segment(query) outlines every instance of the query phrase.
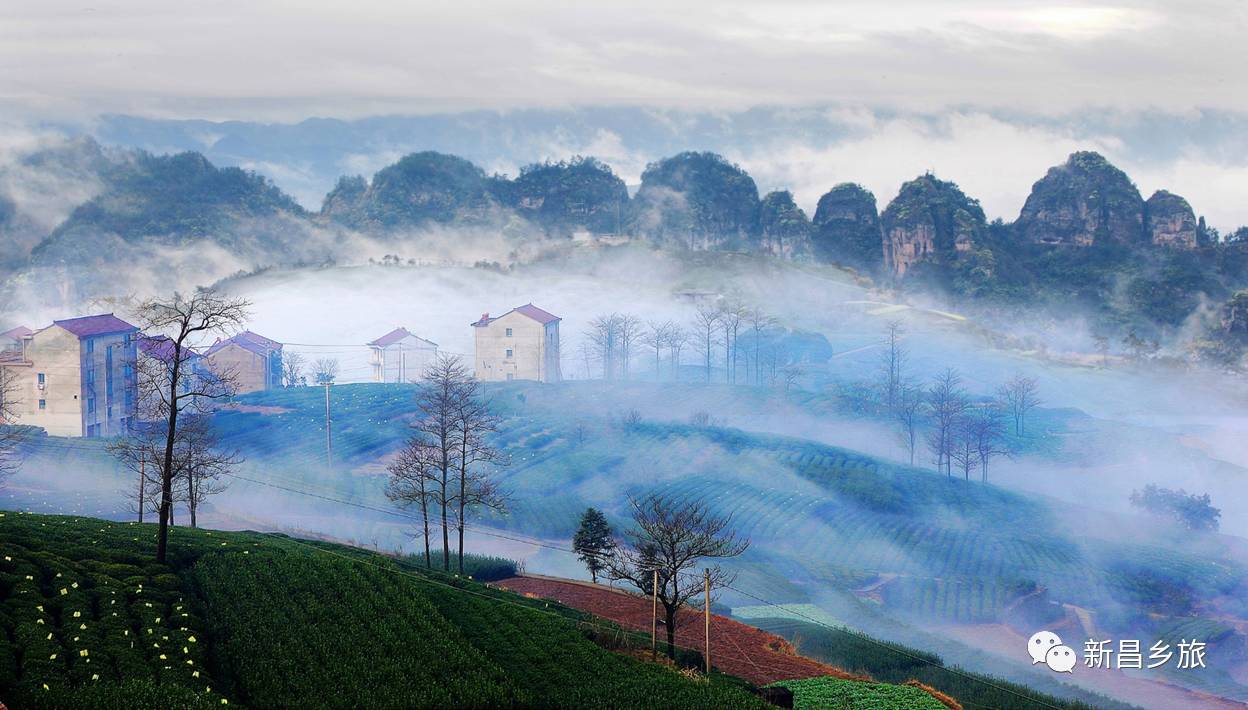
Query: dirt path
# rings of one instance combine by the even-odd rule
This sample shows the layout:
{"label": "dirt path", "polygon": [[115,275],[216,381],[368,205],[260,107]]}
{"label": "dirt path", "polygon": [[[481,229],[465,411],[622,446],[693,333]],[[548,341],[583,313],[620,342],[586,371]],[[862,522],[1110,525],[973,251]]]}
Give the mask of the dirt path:
{"label": "dirt path", "polygon": [[[857,677],[832,666],[797,655],[790,644],[783,638],[720,615],[711,614],[711,653],[713,665],[727,673],[744,678],[759,685],[781,680],[831,675],[844,678]],[[495,585],[519,593],[553,600],[616,622],[628,628],[649,632],[651,627],[651,601],[643,597],[600,585],[536,576],[521,576],[498,581]],[[685,610],[678,617],[676,642],[679,646],[701,650],[704,644],[703,616],[695,610]],[[659,627],[660,647],[664,644],[665,630]]]}

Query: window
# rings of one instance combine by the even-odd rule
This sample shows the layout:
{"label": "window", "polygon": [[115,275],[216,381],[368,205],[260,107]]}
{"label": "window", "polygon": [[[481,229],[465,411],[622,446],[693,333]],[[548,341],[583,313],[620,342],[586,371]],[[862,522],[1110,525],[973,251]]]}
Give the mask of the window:
{"label": "window", "polygon": [[37,380],[38,378],[38,385],[42,386],[45,385],[46,377],[45,373],[38,373]]}
{"label": "window", "polygon": [[511,359],[514,355],[514,353],[513,349],[508,348],[510,349],[506,349],[506,357]]}
{"label": "window", "polygon": [[38,402],[38,409],[41,410],[46,410],[46,400],[44,399],[39,399]]}
{"label": "window", "polygon": [[94,353],[94,340],[88,339],[86,342],[86,353]]}
{"label": "window", "polygon": [[506,380],[511,382],[514,378],[514,374],[512,373],[507,373],[506,376]]}
{"label": "window", "polygon": [[506,328],[505,333],[506,337],[512,337],[513,335],[513,329],[511,328]]}
{"label": "window", "polygon": [[95,406],[95,397],[90,397],[87,401],[87,413],[93,413],[96,411]]}

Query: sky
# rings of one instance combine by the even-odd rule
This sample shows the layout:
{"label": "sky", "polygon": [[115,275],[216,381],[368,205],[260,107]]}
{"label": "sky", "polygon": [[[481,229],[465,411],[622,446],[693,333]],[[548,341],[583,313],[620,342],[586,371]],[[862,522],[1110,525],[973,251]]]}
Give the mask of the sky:
{"label": "sky", "polygon": [[[312,117],[351,119],[394,114],[626,105],[685,111],[734,112],[756,107],[830,107],[862,128],[839,142],[778,139],[761,149],[745,145],[732,156],[769,186],[791,187],[807,209],[834,180],[862,180],[886,203],[902,181],[928,168],[969,188],[993,214],[1012,219],[1032,182],[1073,150],[1086,147],[1106,152],[1135,178],[1146,195],[1163,186],[1184,195],[1223,230],[1248,222],[1242,186],[1248,183],[1248,72],[1248,2],[1238,0],[1153,1],[1105,3],[1016,0],[781,2],[569,2],[222,0],[210,3],[161,0],[7,0],[0,8],[0,122],[88,121],[105,113],[155,118],[296,122]],[[1139,134],[1140,116],[1196,127],[1209,115],[1231,116],[1234,150],[1227,150],[1226,135],[1164,130]],[[654,155],[615,155],[629,180]],[[284,184],[312,206],[322,183]],[[255,164],[277,181],[300,166]],[[567,150],[612,148],[610,134],[598,146],[565,146]]]}
{"label": "sky", "polygon": [[1011,1],[679,2],[483,2],[476,0],[405,2],[302,0],[221,0],[213,3],[160,0],[8,0],[0,11],[0,94],[6,102],[41,111],[117,111],[211,118],[294,119],[312,115],[356,116],[389,111],[622,102],[734,109],[758,103],[858,103],[915,109],[972,104],[1050,112],[1094,105],[1121,107],[1200,107],[1248,110],[1243,33],[1248,27],[1248,5],[1238,0],[1106,4]]}

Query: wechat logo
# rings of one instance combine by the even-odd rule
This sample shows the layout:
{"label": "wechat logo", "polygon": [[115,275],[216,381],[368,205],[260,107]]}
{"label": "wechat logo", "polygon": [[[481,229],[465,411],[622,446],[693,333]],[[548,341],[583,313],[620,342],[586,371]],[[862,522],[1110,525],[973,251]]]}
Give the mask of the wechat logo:
{"label": "wechat logo", "polygon": [[1072,673],[1073,668],[1077,662],[1077,656],[1072,648],[1063,644],[1060,638],[1054,633],[1050,631],[1042,631],[1033,635],[1028,641],[1028,652],[1034,664],[1044,663],[1054,672]]}

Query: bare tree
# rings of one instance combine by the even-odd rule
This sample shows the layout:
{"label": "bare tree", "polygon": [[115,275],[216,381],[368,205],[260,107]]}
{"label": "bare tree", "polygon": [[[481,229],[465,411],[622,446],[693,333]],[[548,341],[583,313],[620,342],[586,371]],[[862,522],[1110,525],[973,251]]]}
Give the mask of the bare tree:
{"label": "bare tree", "polygon": [[[748,540],[738,539],[731,527],[731,516],[717,516],[706,504],[699,501],[680,500],[659,494],[651,494],[639,499],[630,499],[634,528],[628,531],[624,542],[617,542],[606,562],[606,574],[610,579],[628,582],[647,595],[655,595],[665,614],[668,655],[674,659],[677,612],[702,592],[702,580],[689,578],[703,560],[737,557],[748,548]],[[712,589],[731,585],[736,577],[716,565],[708,569]]]}
{"label": "bare tree", "polygon": [[165,422],[165,447],[158,463],[161,477],[159,519],[156,559],[160,564],[166,561],[169,527],[174,499],[174,459],[178,433],[178,417],[184,411],[206,411],[215,401],[232,396],[235,390],[235,373],[222,368],[193,372],[189,362],[199,356],[191,349],[196,341],[214,333],[224,335],[243,326],[250,306],[246,300],[228,298],[210,289],[201,289],[188,296],[177,293],[166,299],[150,299],[138,305],[135,316],[143,336],[157,343],[152,356],[140,358],[136,366],[140,399],[149,410],[148,417]]}
{"label": "bare tree", "polygon": [[641,338],[643,333],[641,320],[635,316],[627,314],[618,315],[617,325],[619,357],[622,379],[628,379],[630,374],[630,362],[632,353],[636,350],[638,342]]}
{"label": "bare tree", "polygon": [[908,451],[910,465],[914,467],[919,425],[925,402],[924,392],[920,387],[903,382],[898,392],[896,403],[892,411],[899,425],[901,441]]}
{"label": "bare tree", "polygon": [[190,417],[184,426],[180,427],[178,453],[180,461],[178,475],[182,485],[181,499],[187,504],[191,528],[197,527],[197,514],[203,502],[214,495],[224,492],[229,484],[221,479],[243,460],[236,450],[225,449],[221,446],[216,432],[206,415],[198,414]]}
{"label": "bare tree", "polygon": [[320,385],[331,384],[336,380],[340,369],[338,360],[333,358],[320,358],[315,361],[313,365],[313,372],[316,383]]}
{"label": "bare tree", "polygon": [[887,411],[895,412],[903,380],[907,354],[900,341],[903,334],[902,324],[898,321],[890,321],[887,325],[884,353],[881,358],[880,367],[881,388]]}
{"label": "bare tree", "polygon": [[436,500],[434,490],[438,477],[440,455],[436,448],[429,445],[423,436],[412,436],[387,467],[390,474],[385,492],[388,498],[403,507],[417,506],[421,519],[426,569],[431,567],[430,534],[430,508]]}
{"label": "bare tree", "polygon": [[956,466],[964,475],[965,480],[969,481],[969,474],[979,463],[978,452],[976,448],[975,437],[972,431],[972,421],[971,417],[964,415],[956,420],[950,431],[950,438],[947,455],[951,467]]}
{"label": "bare tree", "polygon": [[748,312],[747,308],[742,305],[733,303],[723,303],[720,310],[720,324],[724,334],[725,358],[725,382],[730,383],[736,383],[736,377],[738,350],[738,337],[741,326]]}
{"label": "bare tree", "polygon": [[[776,323],[775,319],[758,308],[748,310],[746,318],[752,336],[754,379],[756,385],[763,385],[762,368],[762,356],[763,340],[767,330],[773,327]],[[749,371],[747,366],[747,376]]]}
{"label": "bare tree", "polygon": [[720,323],[721,313],[720,309],[705,305],[701,305],[695,313],[694,324],[694,330],[703,347],[705,367],[705,376],[706,382],[710,383],[712,362],[713,346],[717,343],[715,336]]}
{"label": "bare tree", "polygon": [[17,375],[11,368],[0,365],[0,483],[15,471],[18,465],[18,446],[22,438],[21,431],[18,426],[19,420],[20,392]]}
{"label": "bare tree", "polygon": [[426,369],[423,376],[424,383],[417,392],[418,419],[414,422],[415,436],[430,449],[433,463],[432,500],[439,508],[444,570],[450,571],[450,519],[457,502],[454,484],[458,446],[459,393],[463,383],[470,377],[459,357],[440,355]]}
{"label": "bare tree", "polygon": [[591,320],[585,335],[592,347],[593,351],[603,368],[603,380],[613,379],[619,368],[618,360],[621,343],[621,336],[620,332],[622,317],[616,313],[605,315],[600,315]]}
{"label": "bare tree", "polygon": [[1025,431],[1025,419],[1029,411],[1043,403],[1038,394],[1038,384],[1034,378],[1026,377],[1021,374],[1015,374],[1009,381],[999,388],[998,396],[1003,406],[1013,419],[1015,435],[1022,435]]}
{"label": "bare tree", "polygon": [[138,422],[132,426],[127,436],[116,440],[108,445],[109,452],[134,476],[132,484],[121,491],[128,504],[129,512],[136,514],[138,522],[142,523],[146,513],[155,514],[159,513],[161,482],[160,462],[163,456],[165,427],[159,422]]}
{"label": "bare tree", "polygon": [[961,387],[961,377],[953,368],[948,368],[935,379],[928,389],[926,406],[928,415],[932,425],[928,436],[928,446],[935,457],[934,461],[938,471],[943,469],[951,477],[953,462],[951,456],[956,443],[955,428],[965,412],[968,404],[965,392]]}
{"label": "bare tree", "polygon": [[668,348],[672,332],[675,326],[671,320],[661,322],[655,321],[648,321],[647,330],[643,337],[643,342],[651,347],[654,353],[654,374],[656,382],[661,379],[661,357],[664,350]]}
{"label": "bare tree", "polygon": [[463,575],[464,534],[467,512],[483,508],[499,511],[505,510],[505,497],[496,482],[491,479],[490,471],[504,461],[504,455],[488,443],[488,436],[497,430],[498,417],[491,413],[489,403],[481,395],[478,381],[465,371],[455,390],[456,415],[454,420],[457,454],[456,469],[458,488],[456,495],[456,523],[458,535],[458,572]]}
{"label": "bare tree", "polygon": [[967,417],[966,432],[972,443],[981,472],[981,481],[987,484],[990,459],[1000,455],[1008,455],[1009,451],[1004,445],[1005,426],[996,407],[981,407]]}
{"label": "bare tree", "polygon": [[670,357],[673,381],[679,380],[679,370],[681,362],[681,353],[684,347],[689,343],[690,337],[689,332],[679,325],[673,324],[671,329],[668,334],[667,344],[670,352]]}
{"label": "bare tree", "polygon": [[292,351],[283,353],[282,360],[284,381],[287,387],[292,387],[297,386],[302,382],[304,375],[305,359],[303,355],[297,352]]}

